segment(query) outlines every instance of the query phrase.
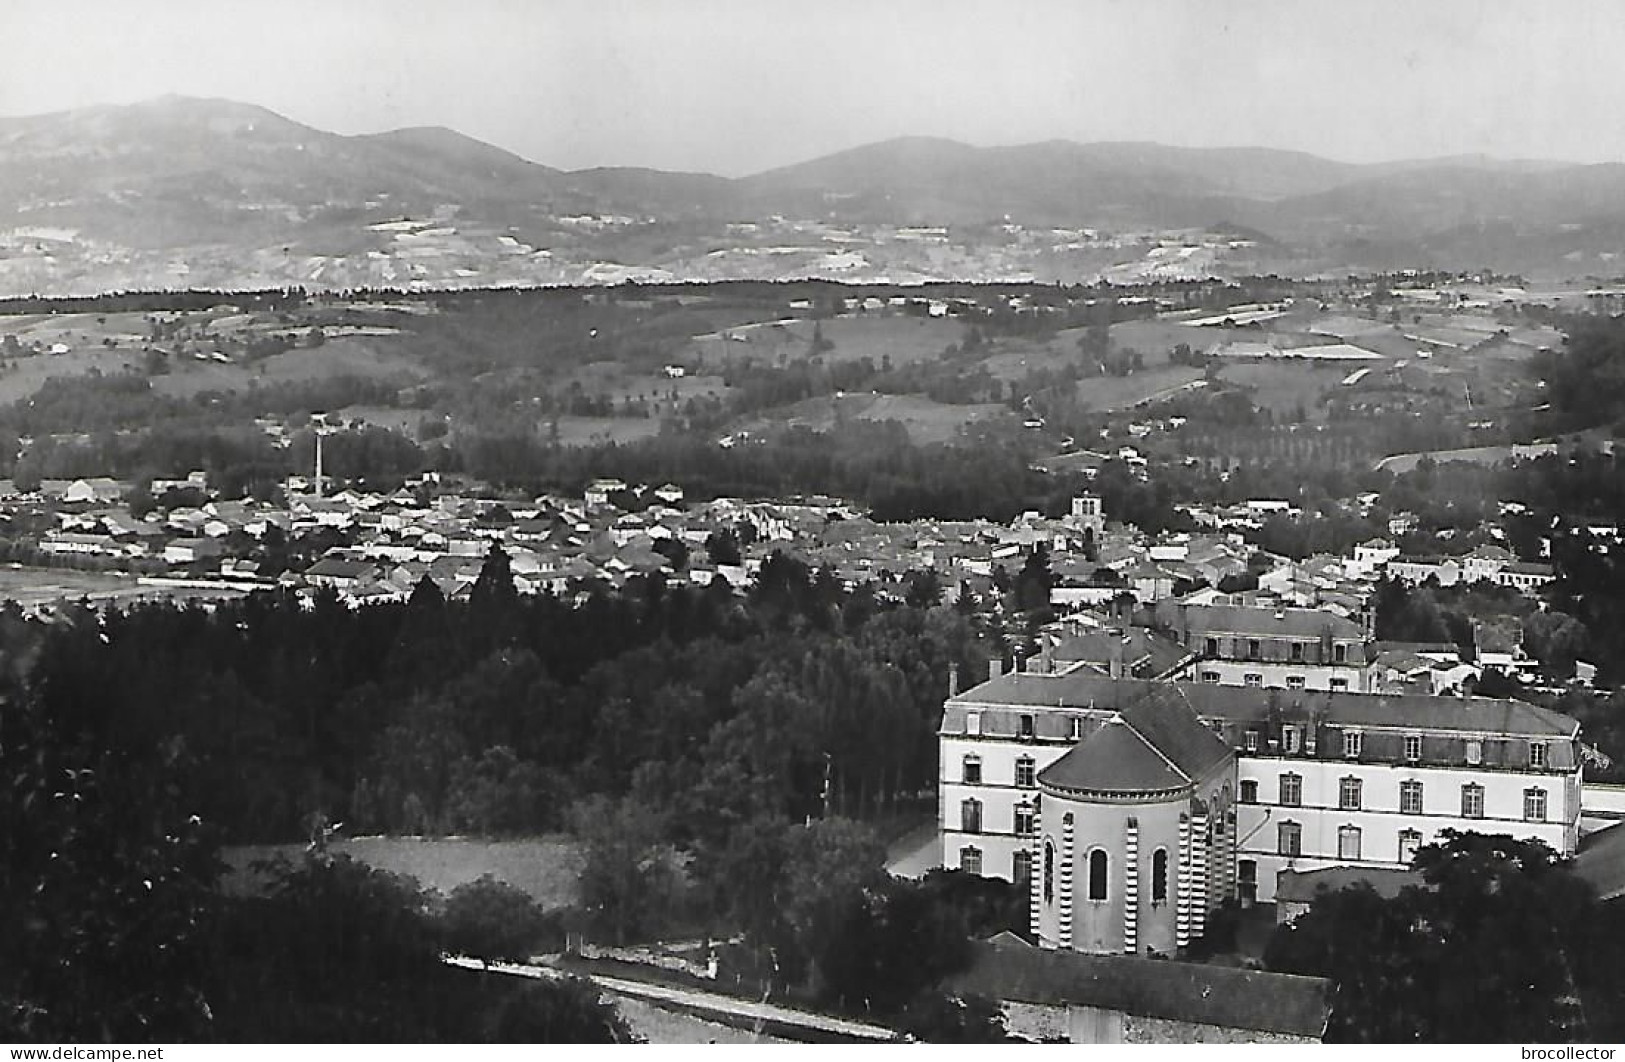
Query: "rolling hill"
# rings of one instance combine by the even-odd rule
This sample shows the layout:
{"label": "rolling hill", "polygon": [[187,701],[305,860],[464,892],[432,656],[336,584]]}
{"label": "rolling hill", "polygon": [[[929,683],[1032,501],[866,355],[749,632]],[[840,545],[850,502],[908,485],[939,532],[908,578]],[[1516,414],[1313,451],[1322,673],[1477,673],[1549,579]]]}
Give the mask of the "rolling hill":
{"label": "rolling hill", "polygon": [[[166,97],[138,104],[0,120],[0,294],[153,286],[361,285],[422,286],[781,276],[1090,279],[1149,250],[1107,253],[1086,246],[1057,257],[1042,235],[1049,230],[1254,232],[1262,238],[1235,269],[1301,261],[1338,266],[1477,267],[1578,274],[1606,272],[1625,249],[1625,167],[1469,157],[1357,165],[1290,151],[1256,148],[1195,149],[1129,142],[1083,144],[1066,141],[984,148],[942,139],[902,137],[739,179],[633,168],[560,171],[444,128],[415,128],[348,137],[302,125],[260,107],[230,101]],[[904,248],[885,234],[899,226],[957,227],[945,251]],[[1229,266],[1221,239],[1187,268],[1221,273]]]}

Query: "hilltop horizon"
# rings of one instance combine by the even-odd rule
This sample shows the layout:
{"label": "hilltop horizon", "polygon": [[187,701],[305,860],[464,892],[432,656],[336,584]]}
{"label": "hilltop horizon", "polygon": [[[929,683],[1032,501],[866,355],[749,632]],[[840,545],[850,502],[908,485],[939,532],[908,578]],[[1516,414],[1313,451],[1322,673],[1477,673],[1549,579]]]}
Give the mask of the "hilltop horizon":
{"label": "hilltop horizon", "polygon": [[[259,104],[171,94],[134,104],[100,105],[0,121],[0,294],[65,294],[173,286],[467,286],[689,280],[821,278],[862,282],[1159,280],[1420,267],[1576,276],[1613,274],[1625,240],[1625,166],[1466,156],[1356,164],[1274,147],[1185,148],[1148,141],[1044,141],[986,148],[944,137],[910,136],[863,144],[740,177],[639,166],[563,169],[447,126],[421,125],[345,135],[305,124]],[[1163,245],[1170,233],[1185,233],[1184,250]]]}
{"label": "hilltop horizon", "polygon": [[1216,156],[1235,153],[1265,153],[1364,168],[1489,164],[1518,168],[1567,168],[1625,163],[1625,157],[1587,161],[1565,158],[1466,152],[1356,160],[1295,146],[1261,143],[1190,144],[1149,137],[1084,138],[1064,136],[982,143],[969,138],[928,133],[900,133],[871,140],[854,141],[843,147],[792,158],[748,172],[728,174],[721,168],[671,169],[648,162],[601,161],[566,167],[495,140],[484,138],[450,125],[426,120],[346,133],[302,121],[259,101],[247,99],[168,92],[128,102],[105,101],[74,107],[25,113],[0,113],[0,124],[64,119],[105,112],[133,112],[162,107],[206,105],[259,112],[281,122],[349,139],[430,132],[447,133],[502,151],[518,159],[562,172],[579,174],[600,171],[638,170],[709,177],[735,181],[758,177],[810,163],[875,148],[932,145],[988,152],[1058,147],[1163,149]]}

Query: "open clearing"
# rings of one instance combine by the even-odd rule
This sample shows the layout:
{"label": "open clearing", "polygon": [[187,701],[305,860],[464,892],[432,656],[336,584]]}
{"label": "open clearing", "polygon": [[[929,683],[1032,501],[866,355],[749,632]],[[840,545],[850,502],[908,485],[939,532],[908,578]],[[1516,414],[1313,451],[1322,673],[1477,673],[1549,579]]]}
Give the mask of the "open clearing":
{"label": "open clearing", "polygon": [[392,430],[416,439],[425,419],[436,415],[424,409],[356,405],[344,407],[329,415],[350,422],[359,421],[371,426]]}
{"label": "open clearing", "polygon": [[1352,364],[1307,362],[1283,360],[1264,360],[1223,364],[1219,371],[1221,379],[1237,386],[1247,388],[1255,405],[1269,409],[1278,421],[1285,417],[1292,417],[1301,406],[1309,420],[1321,420],[1320,398],[1329,392],[1336,390],[1352,369],[1370,367],[1376,375],[1387,363],[1377,362]]}
{"label": "open clearing", "polygon": [[365,339],[338,338],[314,348],[297,348],[247,364],[206,362],[179,356],[170,359],[171,372],[153,378],[153,390],[176,397],[189,397],[205,391],[235,392],[264,384],[294,383],[348,376],[384,380],[400,380],[403,384],[429,377],[429,371],[403,358],[381,352]]}
{"label": "open clearing", "polygon": [[820,320],[790,320],[738,326],[715,335],[695,338],[692,349],[706,367],[717,366],[727,359],[748,357],[773,363],[809,355],[815,328],[834,346],[820,355],[831,362],[870,358],[878,369],[886,358],[894,365],[938,357],[948,345],[960,342],[965,328],[957,321],[888,314],[839,316]]}
{"label": "open clearing", "polygon": [[563,377],[556,386],[562,391],[577,383],[587,395],[608,397],[618,404],[629,399],[666,403],[673,401],[681,403],[693,398],[723,397],[728,389],[722,376],[697,374],[673,378],[664,374],[632,371],[615,362],[594,362],[583,366]]}
{"label": "open clearing", "polygon": [[1550,442],[1522,445],[1502,445],[1400,454],[1387,457],[1378,462],[1375,467],[1399,474],[1413,471],[1422,460],[1428,459],[1437,464],[1464,462],[1483,465],[1493,465],[1513,459],[1530,459],[1557,452],[1558,447]]}
{"label": "open clearing", "polygon": [[[624,444],[651,438],[659,434],[662,422],[652,417],[587,417],[566,415],[557,418],[559,444],[565,446],[587,446],[608,443]],[[544,441],[551,438],[551,419],[540,425],[539,430]]]}
{"label": "open clearing", "polygon": [[1077,386],[1080,403],[1093,410],[1112,410],[1132,407],[1143,402],[1157,401],[1169,397],[1203,379],[1204,373],[1202,369],[1187,366],[1167,366],[1162,368],[1148,369],[1122,377],[1103,376],[1080,380]]}
{"label": "open clearing", "polygon": [[0,374],[0,405],[30,398],[40,390],[48,379],[59,377],[79,377],[99,373],[107,376],[120,375],[143,363],[144,355],[139,352],[116,349],[88,348],[59,355],[35,355],[16,359],[15,368]]}
{"label": "open clearing", "polygon": [[748,426],[750,430],[760,431],[779,426],[801,427],[820,432],[838,431],[842,422],[858,420],[874,422],[893,421],[901,424],[916,444],[949,442],[959,438],[966,427],[974,423],[1013,416],[1007,407],[995,404],[953,405],[939,403],[920,395],[890,395],[872,392],[815,398],[773,411]]}
{"label": "open clearing", "polygon": [[[579,898],[578,880],[582,866],[579,848],[573,841],[557,837],[496,841],[455,838],[432,839],[420,838],[368,837],[331,841],[329,850],[346,855],[375,868],[411,877],[424,887],[446,894],[487,874],[528,894],[542,907],[550,909],[573,905]],[[222,882],[227,892],[244,894],[264,886],[265,878],[253,870],[252,863],[281,857],[296,864],[306,850],[303,844],[229,846],[221,853],[229,869]]]}

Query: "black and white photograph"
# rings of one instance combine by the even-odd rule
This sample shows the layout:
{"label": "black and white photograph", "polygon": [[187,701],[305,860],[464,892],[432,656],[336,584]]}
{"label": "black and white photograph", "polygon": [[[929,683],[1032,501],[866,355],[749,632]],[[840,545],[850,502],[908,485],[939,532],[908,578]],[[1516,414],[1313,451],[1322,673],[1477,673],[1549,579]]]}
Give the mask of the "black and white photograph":
{"label": "black and white photograph", "polygon": [[0,1043],[8,1062],[272,1062],[294,1045],[354,1045],[360,1059],[426,1059],[457,1043],[516,1059],[559,1045],[1153,1045],[1490,1044],[1486,1058],[1605,1061],[1625,1038],[1625,655],[1625,148],[1625,4],[1603,0],[0,0]]}

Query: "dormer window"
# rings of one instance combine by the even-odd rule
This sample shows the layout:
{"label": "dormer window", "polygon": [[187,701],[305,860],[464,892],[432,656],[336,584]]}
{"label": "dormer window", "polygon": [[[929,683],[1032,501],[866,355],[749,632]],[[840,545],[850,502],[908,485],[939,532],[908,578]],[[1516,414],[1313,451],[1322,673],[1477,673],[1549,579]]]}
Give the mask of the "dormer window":
{"label": "dormer window", "polygon": [[1547,744],[1543,742],[1531,742],[1529,748],[1529,762],[1531,767],[1541,768],[1547,766]]}
{"label": "dormer window", "polygon": [[1019,734],[1022,739],[1032,739],[1035,735],[1035,729],[1034,716],[1030,714],[1024,714],[1019,717]]}
{"label": "dormer window", "polygon": [[1352,730],[1343,732],[1343,755],[1348,758],[1358,758],[1362,751],[1362,732]]}
{"label": "dormer window", "polygon": [[1300,751],[1301,734],[1298,726],[1288,725],[1282,728],[1283,751],[1288,754],[1295,754]]}
{"label": "dormer window", "polygon": [[1404,737],[1404,751],[1405,759],[1410,762],[1417,762],[1421,759],[1422,745],[1422,736],[1417,734],[1409,734]]}
{"label": "dormer window", "polygon": [[966,734],[972,736],[980,736],[981,732],[981,716],[979,712],[971,711],[966,714]]}
{"label": "dormer window", "polygon": [[1483,747],[1481,740],[1470,740],[1466,742],[1465,754],[1466,763],[1470,765],[1478,765],[1482,763]]}
{"label": "dormer window", "polygon": [[1259,736],[1257,731],[1253,729],[1247,729],[1244,735],[1244,750],[1250,753],[1258,751],[1259,745]]}

